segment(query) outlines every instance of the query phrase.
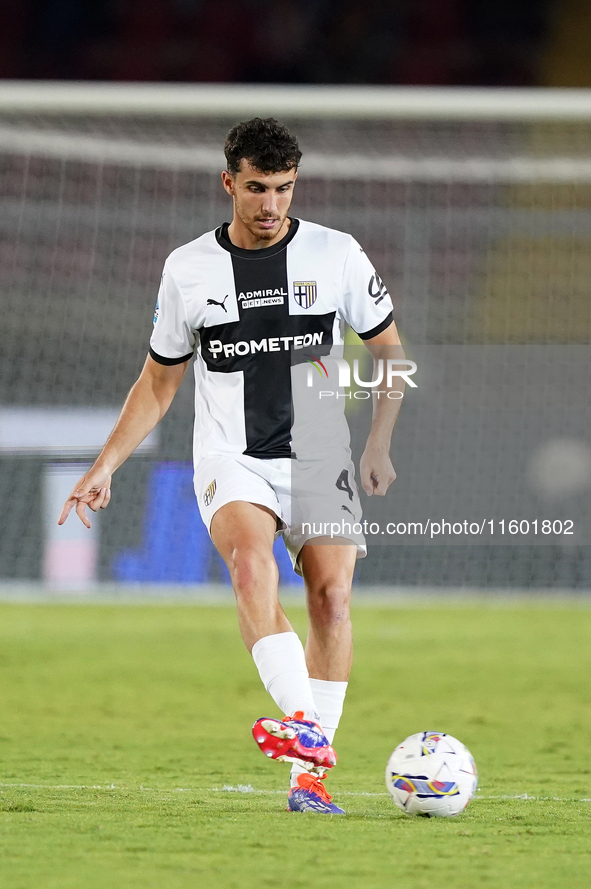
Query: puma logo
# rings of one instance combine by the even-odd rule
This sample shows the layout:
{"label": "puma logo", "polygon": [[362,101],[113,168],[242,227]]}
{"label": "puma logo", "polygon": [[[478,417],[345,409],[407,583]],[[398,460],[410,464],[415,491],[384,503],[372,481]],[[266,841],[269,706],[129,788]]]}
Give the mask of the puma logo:
{"label": "puma logo", "polygon": [[226,295],[223,300],[222,302],[217,301],[211,298],[207,300],[207,305],[216,305],[222,307],[227,314],[227,310],[225,306],[225,302],[228,297],[228,295]]}

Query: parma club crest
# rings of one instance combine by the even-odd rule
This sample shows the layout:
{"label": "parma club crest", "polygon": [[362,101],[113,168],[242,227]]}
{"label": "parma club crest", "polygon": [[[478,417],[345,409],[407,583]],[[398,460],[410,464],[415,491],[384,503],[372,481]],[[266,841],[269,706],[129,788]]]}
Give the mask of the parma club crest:
{"label": "parma club crest", "polygon": [[205,491],[203,495],[203,499],[205,506],[209,506],[211,503],[216,492],[217,486],[215,478],[208,486]]}
{"label": "parma club crest", "polygon": [[305,309],[309,308],[316,302],[317,296],[317,285],[316,281],[311,281],[307,282],[294,282],[294,298],[298,305]]}

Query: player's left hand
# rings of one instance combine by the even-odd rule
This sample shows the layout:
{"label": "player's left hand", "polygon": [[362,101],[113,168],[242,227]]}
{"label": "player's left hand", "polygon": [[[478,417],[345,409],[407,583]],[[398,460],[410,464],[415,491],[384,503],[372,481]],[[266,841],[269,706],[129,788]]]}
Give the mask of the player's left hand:
{"label": "player's left hand", "polygon": [[383,497],[391,484],[396,478],[396,474],[390,459],[389,453],[385,450],[368,445],[363,454],[360,461],[360,476],[362,487],[368,496],[377,495]]}

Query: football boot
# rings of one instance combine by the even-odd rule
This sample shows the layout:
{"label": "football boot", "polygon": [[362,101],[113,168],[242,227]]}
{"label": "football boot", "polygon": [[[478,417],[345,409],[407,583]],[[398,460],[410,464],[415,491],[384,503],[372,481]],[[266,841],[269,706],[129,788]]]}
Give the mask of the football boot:
{"label": "football boot", "polygon": [[320,778],[304,772],[297,777],[297,786],[291,788],[288,798],[288,811],[297,812],[309,812],[336,815],[344,815],[345,811],[333,803],[331,798]]}
{"label": "football boot", "polygon": [[304,713],[298,710],[293,716],[279,720],[272,718],[261,718],[256,721],[252,728],[253,737],[264,754],[270,758],[280,761],[301,763],[307,771],[322,775],[336,764],[337,758],[333,749],[318,723],[303,719]]}

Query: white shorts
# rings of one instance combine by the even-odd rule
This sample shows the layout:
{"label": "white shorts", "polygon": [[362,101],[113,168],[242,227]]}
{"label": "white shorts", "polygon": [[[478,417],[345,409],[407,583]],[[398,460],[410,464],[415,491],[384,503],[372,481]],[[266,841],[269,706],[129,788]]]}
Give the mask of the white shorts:
{"label": "white shorts", "polygon": [[213,516],[222,506],[233,501],[244,501],[267,507],[278,517],[276,537],[282,534],[295,571],[301,574],[297,560],[302,547],[308,540],[320,537],[346,538],[357,544],[357,558],[366,556],[367,548],[360,525],[362,512],[354,475],[354,466],[348,454],[326,460],[295,461],[288,458],[260,459],[243,455],[206,457],[195,466],[194,487],[202,518],[209,532]]}

